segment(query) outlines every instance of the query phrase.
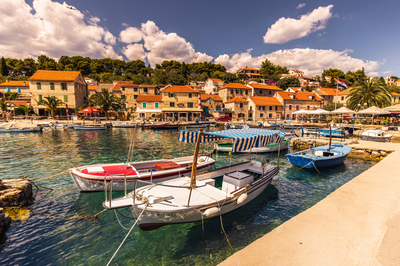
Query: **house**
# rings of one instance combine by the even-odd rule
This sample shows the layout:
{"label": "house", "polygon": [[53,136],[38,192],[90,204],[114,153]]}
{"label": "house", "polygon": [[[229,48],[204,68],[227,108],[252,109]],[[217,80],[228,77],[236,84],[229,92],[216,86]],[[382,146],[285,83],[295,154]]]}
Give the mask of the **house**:
{"label": "house", "polygon": [[230,109],[228,110],[232,111],[232,118],[242,118],[247,119],[248,115],[249,105],[249,101],[246,100],[241,97],[236,96],[236,97],[233,98],[225,102],[225,108]]}
{"label": "house", "polygon": [[39,105],[38,104],[41,100],[48,96],[54,96],[66,104],[71,108],[84,107],[88,101],[88,90],[86,82],[79,71],[57,71],[39,70],[29,79],[31,99],[31,103],[36,114],[41,115],[45,115],[45,106]]}
{"label": "house", "polygon": [[215,79],[209,78],[205,83],[203,90],[204,90],[206,94],[218,94],[218,89],[224,86],[224,82],[220,79]]}
{"label": "house", "polygon": [[141,85],[133,84],[133,81],[119,81],[114,84],[113,90],[112,88],[113,93],[117,95],[126,101],[127,107],[130,108],[128,107],[136,108],[136,100],[139,95],[155,95],[156,93],[156,86],[154,85]]}
{"label": "house", "polygon": [[201,117],[202,111],[199,107],[199,98],[200,93],[189,86],[171,86],[162,90],[162,102],[163,100],[162,108],[163,116],[166,120],[171,121],[194,121]]}
{"label": "house", "polygon": [[282,74],[281,77],[281,79],[290,77],[299,79],[300,85],[301,86],[305,87],[310,86],[314,86],[312,87],[318,86],[316,85],[320,83],[318,83],[313,81],[312,78],[304,76],[300,76],[288,74]]}
{"label": "house", "polygon": [[242,73],[246,75],[247,77],[247,79],[253,79],[262,78],[263,75],[260,73],[260,69],[254,68],[249,68],[246,66],[245,68],[241,69],[239,69],[237,73]]}
{"label": "house", "polygon": [[400,94],[396,92],[391,92],[392,100],[392,104],[399,104],[400,102]]}
{"label": "house", "polygon": [[251,88],[251,92],[250,96],[266,96],[273,97],[277,91],[282,91],[282,89],[276,86],[263,84],[254,83],[250,83],[246,85],[250,88]]}
{"label": "house", "polygon": [[400,79],[397,79],[394,83],[394,85],[399,86],[400,86]]}
{"label": "house", "polygon": [[97,92],[98,86],[96,86],[88,85],[88,95],[89,97]]}
{"label": "house", "polygon": [[348,95],[352,89],[353,88],[349,88],[347,89],[342,91],[338,91],[338,95],[336,96],[334,96],[334,102],[339,103],[344,105],[342,106],[346,106],[347,98]]}
{"label": "house", "polygon": [[208,114],[215,116],[213,117],[217,117],[221,116],[220,112],[223,112],[223,107],[224,107],[222,98],[219,95],[215,94],[201,94],[200,97],[201,102],[201,106],[205,116],[210,115]]}
{"label": "house", "polygon": [[0,86],[0,91],[1,93],[12,92],[19,93],[22,95],[27,96],[31,95],[29,93],[29,81],[10,81],[6,80],[6,82],[1,83]]}
{"label": "house", "polygon": [[304,92],[307,90],[303,87],[289,87],[284,91],[289,92]]}
{"label": "house", "polygon": [[281,102],[279,102],[277,98],[273,97],[250,96],[246,99],[249,101],[249,119],[261,120],[266,119],[281,119],[281,117],[283,110],[283,106]]}
{"label": "house", "polygon": [[313,91],[318,94],[318,96],[322,98],[325,104],[332,104],[334,101],[335,96],[337,96],[338,95],[340,91],[336,88],[317,88],[317,89]]}
{"label": "house", "polygon": [[162,119],[161,113],[162,111],[162,95],[138,95],[137,99],[136,97],[136,102],[137,106],[136,111],[141,118],[157,118]]}
{"label": "house", "polygon": [[98,84],[99,83],[95,80],[91,78],[87,77],[84,78],[85,82],[89,85],[87,86],[97,86]]}
{"label": "house", "polygon": [[220,88],[218,92],[219,95],[222,99],[225,102],[236,97],[241,97],[245,98],[252,95],[251,94],[252,88],[249,87],[245,85],[238,83],[230,83]]}
{"label": "house", "polygon": [[293,76],[302,77],[304,76],[304,72],[302,71],[290,68],[289,71],[289,75]]}
{"label": "house", "polygon": [[393,77],[389,76],[388,76],[384,78],[386,84],[389,85],[393,85],[395,83],[395,79]]}
{"label": "house", "polygon": [[289,119],[296,119],[296,115],[292,113],[300,110],[312,110],[320,108],[323,106],[323,102],[321,98],[317,95],[311,92],[298,92],[294,93],[292,92],[277,92],[276,96],[275,96],[278,100],[283,106],[283,114],[282,118]]}

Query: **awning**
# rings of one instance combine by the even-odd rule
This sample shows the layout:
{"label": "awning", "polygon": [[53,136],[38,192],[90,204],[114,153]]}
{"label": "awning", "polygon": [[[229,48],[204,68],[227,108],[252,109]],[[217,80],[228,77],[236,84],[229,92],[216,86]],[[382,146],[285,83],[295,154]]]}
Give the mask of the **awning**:
{"label": "awning", "polygon": [[203,110],[196,108],[177,108],[172,107],[170,108],[164,108],[163,107],[162,112],[202,112]]}
{"label": "awning", "polygon": [[[252,129],[233,129],[214,132],[204,132],[202,136],[201,142],[209,142],[217,140],[224,138],[228,138],[233,139],[233,143],[232,152],[236,152],[248,150],[252,148],[259,147],[263,147],[271,143],[280,143],[284,140],[285,132],[276,130],[272,130],[258,129],[250,128]],[[197,141],[198,133],[200,132],[194,131],[188,131],[182,130],[179,134],[178,140],[182,142],[190,143],[194,143]]]}
{"label": "awning", "polygon": [[145,109],[137,108],[136,112],[139,113],[161,113],[161,109]]}

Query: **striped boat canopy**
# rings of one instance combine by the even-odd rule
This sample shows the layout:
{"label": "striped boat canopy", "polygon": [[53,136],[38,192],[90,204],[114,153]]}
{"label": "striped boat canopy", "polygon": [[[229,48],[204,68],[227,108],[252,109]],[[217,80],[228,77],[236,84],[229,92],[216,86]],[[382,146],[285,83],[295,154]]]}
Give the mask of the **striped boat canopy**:
{"label": "striped boat canopy", "polygon": [[[247,150],[258,147],[263,147],[271,143],[281,143],[284,138],[285,132],[277,130],[270,130],[251,128],[249,129],[232,129],[220,131],[212,132],[203,132],[201,142],[209,142],[222,139],[227,138],[233,139],[233,143],[232,152],[238,152]],[[191,131],[181,130],[179,136],[179,141],[189,143],[196,143],[199,131]]]}

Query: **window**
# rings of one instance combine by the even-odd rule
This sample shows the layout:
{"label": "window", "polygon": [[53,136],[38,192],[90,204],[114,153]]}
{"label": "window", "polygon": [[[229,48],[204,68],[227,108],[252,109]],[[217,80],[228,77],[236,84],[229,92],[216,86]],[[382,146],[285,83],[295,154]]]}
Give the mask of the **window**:
{"label": "window", "polygon": [[216,109],[217,113],[219,111],[221,111],[221,107],[219,106],[217,106]]}
{"label": "window", "polygon": [[174,93],[168,93],[168,97],[172,98],[176,96],[175,95]]}
{"label": "window", "polygon": [[174,102],[170,102],[170,107],[175,107],[175,103]]}
{"label": "window", "polygon": [[279,110],[278,109],[278,106],[275,106],[275,111]]}
{"label": "window", "polygon": [[310,110],[310,106],[307,106],[307,110]]}
{"label": "window", "polygon": [[142,107],[143,109],[147,108],[147,103],[145,102],[142,103]]}
{"label": "window", "polygon": [[250,106],[250,111],[252,111],[252,106]]}
{"label": "window", "polygon": [[259,93],[262,94],[262,90],[260,90]]}
{"label": "window", "polygon": [[188,102],[188,108],[193,108],[193,102]]}
{"label": "window", "polygon": [[41,83],[39,81],[37,84],[37,90],[41,90]]}
{"label": "window", "polygon": [[265,106],[259,106],[259,110],[261,111],[265,111]]}
{"label": "window", "polygon": [[273,107],[271,106],[269,106],[269,111],[272,111],[273,109]]}
{"label": "window", "polygon": [[10,88],[8,86],[6,89],[6,92],[10,92]]}
{"label": "window", "polygon": [[63,95],[63,100],[64,102],[68,102],[68,95]]}
{"label": "window", "polygon": [[67,90],[67,83],[61,83],[61,89],[63,90]]}
{"label": "window", "polygon": [[272,113],[269,113],[269,118],[272,118]]}
{"label": "window", "polygon": [[236,89],[235,92],[237,94],[239,94],[239,89]]}
{"label": "window", "polygon": [[148,88],[146,87],[144,87],[143,90],[144,93],[148,93]]}
{"label": "window", "polygon": [[38,95],[38,100],[39,102],[42,101],[42,95]]}
{"label": "window", "polygon": [[272,93],[272,91],[269,91],[270,96]]}
{"label": "window", "polygon": [[121,87],[121,90],[124,91],[125,91],[125,87]]}
{"label": "window", "polygon": [[245,90],[245,95],[248,95],[248,90]]}
{"label": "window", "polygon": [[138,96],[139,95],[134,95],[134,99],[136,100]]}
{"label": "window", "polygon": [[243,94],[243,92],[241,88],[240,90],[240,94]]}
{"label": "window", "polygon": [[159,108],[159,103],[157,101],[154,105],[155,108]]}
{"label": "window", "polygon": [[296,105],[296,110],[299,110],[299,105]]}
{"label": "window", "polygon": [[192,93],[188,93],[188,97],[191,98],[192,98]]}
{"label": "window", "polygon": [[292,110],[292,105],[289,105],[289,110]]}
{"label": "window", "polygon": [[124,100],[126,99],[126,95],[121,95],[121,99],[125,99]]}
{"label": "window", "polygon": [[138,88],[134,88],[133,90],[134,92],[138,92]]}
{"label": "window", "polygon": [[242,108],[243,108],[244,104],[243,106],[243,103],[239,103],[239,107]]}
{"label": "window", "polygon": [[341,97],[341,101],[344,101],[344,98],[346,97],[342,96]]}
{"label": "window", "polygon": [[50,89],[52,90],[56,89],[54,87],[54,83],[50,83]]}
{"label": "window", "polygon": [[21,93],[21,88],[18,87],[17,90],[18,93]]}
{"label": "window", "polygon": [[233,89],[232,90],[231,88],[230,93],[233,94]]}
{"label": "window", "polygon": [[260,118],[262,118],[264,114],[262,113],[260,113]]}

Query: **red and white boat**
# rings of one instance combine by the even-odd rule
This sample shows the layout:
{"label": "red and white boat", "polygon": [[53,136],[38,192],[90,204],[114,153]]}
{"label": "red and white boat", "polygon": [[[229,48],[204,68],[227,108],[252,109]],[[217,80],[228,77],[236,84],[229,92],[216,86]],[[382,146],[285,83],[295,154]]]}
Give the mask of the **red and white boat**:
{"label": "red and white boat", "polygon": [[[193,156],[184,157],[156,160],[139,162],[106,164],[90,165],[69,169],[70,174],[75,184],[80,192],[85,192],[104,191],[105,183],[108,187],[112,180],[112,191],[122,191],[126,189],[130,190],[134,189],[134,180],[151,181],[155,183],[169,180],[175,178],[189,175],[192,170]],[[197,171],[203,171],[208,170],[215,164],[215,160],[210,155],[200,155],[197,160]],[[138,187],[144,184],[140,182],[137,182]]]}

